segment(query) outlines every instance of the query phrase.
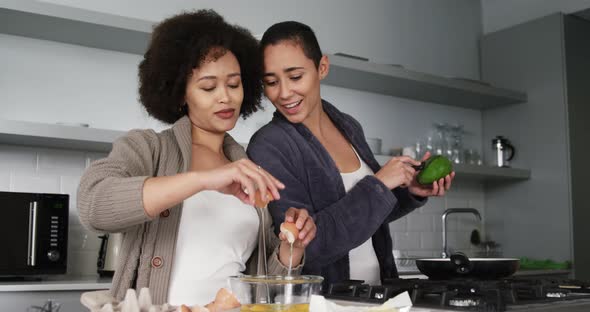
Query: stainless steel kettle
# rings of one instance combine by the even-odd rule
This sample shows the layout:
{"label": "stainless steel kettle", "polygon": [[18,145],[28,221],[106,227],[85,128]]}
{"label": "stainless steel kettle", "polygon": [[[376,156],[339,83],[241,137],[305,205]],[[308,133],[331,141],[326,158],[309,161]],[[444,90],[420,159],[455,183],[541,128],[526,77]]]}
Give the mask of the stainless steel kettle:
{"label": "stainless steel kettle", "polygon": [[511,144],[509,140],[501,136],[496,136],[492,141],[492,147],[494,151],[494,156],[493,165],[499,167],[510,167],[509,161],[512,160],[515,154],[515,147]]}
{"label": "stainless steel kettle", "polygon": [[112,277],[116,268],[122,243],[123,234],[119,233],[112,233],[110,234],[106,234],[98,237],[102,240],[97,261],[97,273],[102,277],[107,276]]}

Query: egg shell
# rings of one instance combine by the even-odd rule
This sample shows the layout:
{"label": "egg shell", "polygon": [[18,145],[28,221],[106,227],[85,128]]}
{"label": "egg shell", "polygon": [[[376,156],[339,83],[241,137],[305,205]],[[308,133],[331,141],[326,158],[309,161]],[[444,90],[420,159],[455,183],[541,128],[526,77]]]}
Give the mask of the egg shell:
{"label": "egg shell", "polygon": [[272,195],[268,189],[265,197],[267,198],[263,199],[260,190],[257,190],[255,193],[255,207],[260,208],[266,208],[269,202],[273,200],[273,199]]}
{"label": "egg shell", "polygon": [[299,235],[299,231],[296,226],[295,223],[287,222],[283,222],[280,226],[280,230],[287,238],[288,243],[292,243],[297,239]]}

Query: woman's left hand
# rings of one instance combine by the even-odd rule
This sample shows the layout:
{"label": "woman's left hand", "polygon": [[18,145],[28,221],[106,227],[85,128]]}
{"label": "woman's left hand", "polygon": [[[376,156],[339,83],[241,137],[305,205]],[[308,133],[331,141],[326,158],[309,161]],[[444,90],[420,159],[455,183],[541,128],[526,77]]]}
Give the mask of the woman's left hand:
{"label": "woman's left hand", "polygon": [[[285,222],[294,223],[299,232],[297,237],[293,244],[293,248],[305,248],[315,237],[317,230],[315,222],[306,209],[299,209],[291,207],[286,211],[285,216]],[[286,236],[280,232],[279,237],[282,241],[286,242],[287,240]]]}
{"label": "woman's left hand", "polygon": [[[444,196],[446,191],[450,189],[452,181],[456,175],[454,171],[448,175],[434,182],[430,185],[423,185],[417,182],[417,177],[417,173],[416,173],[412,182],[408,187],[408,189],[411,194],[423,197],[434,196]],[[423,156],[422,161],[427,160],[430,156],[430,152],[428,152]]]}

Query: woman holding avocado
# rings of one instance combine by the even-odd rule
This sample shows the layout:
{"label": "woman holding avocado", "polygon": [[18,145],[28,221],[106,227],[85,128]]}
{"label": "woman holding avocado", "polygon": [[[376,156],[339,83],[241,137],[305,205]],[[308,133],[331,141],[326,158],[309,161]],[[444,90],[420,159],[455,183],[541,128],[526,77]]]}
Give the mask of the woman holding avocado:
{"label": "woman holding avocado", "polygon": [[[279,198],[268,206],[276,225],[283,221],[286,210],[292,207],[307,209],[313,217],[317,226],[316,238],[306,249],[306,265],[302,271],[306,274],[315,274],[324,276],[326,284],[351,279],[361,279],[370,284],[380,284],[384,279],[398,276],[392,253],[392,241],[389,230],[389,223],[402,217],[425,203],[428,196],[442,196],[450,188],[454,172],[428,185],[422,185],[417,182],[417,171],[412,167],[420,165],[419,161],[405,156],[393,158],[382,167],[376,161],[367,144],[361,125],[352,117],[343,113],[320,97],[320,82],[329,73],[329,60],[322,53],[313,31],[306,25],[296,22],[283,22],[271,26],[263,35],[260,49],[264,64],[263,82],[265,87],[265,94],[277,109],[271,122],[259,130],[252,138],[248,147],[249,157],[286,185]],[[425,154],[424,161],[430,156]]]}

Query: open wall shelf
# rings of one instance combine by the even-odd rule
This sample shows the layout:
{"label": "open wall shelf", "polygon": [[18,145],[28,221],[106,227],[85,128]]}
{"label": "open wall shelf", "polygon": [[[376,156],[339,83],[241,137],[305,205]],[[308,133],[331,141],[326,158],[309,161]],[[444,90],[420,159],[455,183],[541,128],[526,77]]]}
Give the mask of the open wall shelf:
{"label": "open wall shelf", "polygon": [[[498,88],[477,82],[438,76],[409,70],[399,67],[383,64],[379,64],[338,55],[328,55],[331,62],[330,74],[322,82],[328,85],[440,104],[475,109],[484,109],[526,102],[527,96],[522,92]],[[0,33],[53,41],[121,52],[143,55],[150,38],[153,22],[101,13],[41,2],[35,2],[24,5],[0,8]]]}

